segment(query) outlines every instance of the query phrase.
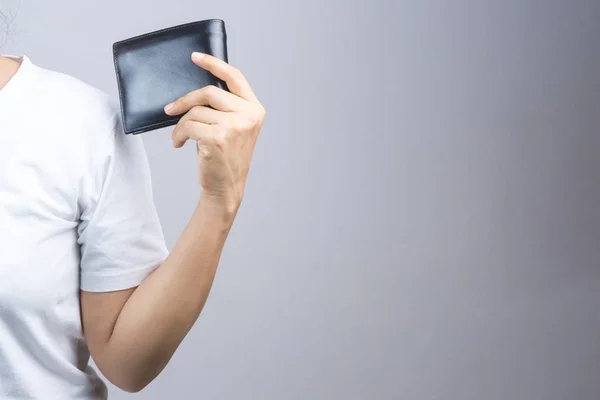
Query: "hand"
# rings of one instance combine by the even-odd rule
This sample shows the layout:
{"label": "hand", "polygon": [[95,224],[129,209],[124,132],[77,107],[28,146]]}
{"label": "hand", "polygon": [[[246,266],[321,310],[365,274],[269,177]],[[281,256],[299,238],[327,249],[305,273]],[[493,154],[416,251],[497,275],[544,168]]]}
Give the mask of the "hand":
{"label": "hand", "polygon": [[172,115],[185,114],[176,125],[171,135],[175,149],[182,147],[188,139],[196,140],[200,184],[203,189],[203,194],[227,203],[228,206],[235,208],[241,203],[255,145],[262,127],[266,112],[256,97],[248,82],[241,72],[229,64],[211,55],[194,53],[191,60],[225,82],[230,92],[212,85],[193,91],[179,98],[165,107],[165,113]]}

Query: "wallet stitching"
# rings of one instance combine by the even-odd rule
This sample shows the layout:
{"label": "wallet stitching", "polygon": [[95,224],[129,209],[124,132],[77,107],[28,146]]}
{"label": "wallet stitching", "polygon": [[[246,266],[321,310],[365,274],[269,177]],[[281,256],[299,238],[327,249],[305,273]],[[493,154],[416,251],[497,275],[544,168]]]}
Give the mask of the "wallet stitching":
{"label": "wallet stitching", "polygon": [[204,25],[210,22],[224,22],[220,19],[211,19],[209,20],[205,20],[192,22],[171,27],[132,37],[115,43],[113,47],[118,46],[122,44],[127,43],[156,35],[168,32],[174,30],[182,29],[190,26],[199,25]]}
{"label": "wallet stitching", "polygon": [[172,125],[175,125],[172,123],[177,121],[181,118],[178,116],[179,117],[175,119],[171,119],[160,122],[147,125],[140,126],[139,128],[129,131],[129,133],[134,134],[138,133],[142,131],[149,130],[153,128],[160,128]]}
{"label": "wallet stitching", "polygon": [[143,128],[148,128],[159,127],[164,124],[164,126],[168,126],[169,124],[170,123],[175,121],[181,118],[180,116],[176,116],[178,117],[151,124],[144,125],[137,129],[131,132],[133,132],[137,131]]}
{"label": "wallet stitching", "polygon": [[175,30],[196,25],[203,25],[212,22],[224,22],[220,19],[210,19],[208,20],[196,21],[159,30],[136,36],[117,42],[113,44],[113,57],[117,75],[117,82],[120,101],[120,106],[123,126],[126,133],[134,133],[144,129],[158,128],[166,126],[182,117],[180,116],[160,122],[147,125],[143,125],[133,130],[129,130],[126,123],[122,88],[119,65],[117,60],[118,56],[118,47],[122,44],[130,43],[134,41]]}

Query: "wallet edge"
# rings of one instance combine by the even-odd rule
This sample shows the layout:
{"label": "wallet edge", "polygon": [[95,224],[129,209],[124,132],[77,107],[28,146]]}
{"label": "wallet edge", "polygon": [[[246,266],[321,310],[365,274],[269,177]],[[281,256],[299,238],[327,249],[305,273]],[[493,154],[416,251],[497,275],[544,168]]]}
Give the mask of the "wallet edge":
{"label": "wallet edge", "polygon": [[114,68],[115,68],[119,100],[119,105],[123,130],[125,134],[138,134],[152,130],[174,125],[181,119],[181,116],[176,116],[171,119],[148,125],[144,125],[134,129],[129,129],[126,124],[125,115],[123,107],[123,99],[121,77],[118,60],[118,49],[121,45],[130,43],[134,41],[144,39],[159,34],[191,26],[199,26],[211,23],[218,22],[221,24],[221,30],[226,42],[227,36],[224,20],[217,18],[189,22],[153,31],[138,35],[122,40],[113,43],[112,48]]}

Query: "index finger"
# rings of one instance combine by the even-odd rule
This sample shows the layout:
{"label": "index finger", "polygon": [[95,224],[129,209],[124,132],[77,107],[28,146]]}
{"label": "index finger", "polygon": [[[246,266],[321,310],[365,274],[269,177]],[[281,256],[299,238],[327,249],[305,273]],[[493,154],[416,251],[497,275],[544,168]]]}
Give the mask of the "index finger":
{"label": "index finger", "polygon": [[223,60],[209,54],[194,52],[192,55],[192,61],[197,65],[203,68],[225,82],[230,92],[242,98],[252,102],[257,102],[258,100],[245,76],[237,69]]}

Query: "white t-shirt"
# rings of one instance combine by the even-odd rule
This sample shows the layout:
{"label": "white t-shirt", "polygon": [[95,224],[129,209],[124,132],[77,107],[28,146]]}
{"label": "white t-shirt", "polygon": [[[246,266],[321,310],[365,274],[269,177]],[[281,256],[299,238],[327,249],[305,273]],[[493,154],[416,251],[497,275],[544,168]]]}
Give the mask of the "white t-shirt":
{"label": "white t-shirt", "polygon": [[48,399],[75,400],[106,399],[107,387],[88,363],[90,357],[82,332],[78,290],[97,292],[121,290],[139,285],[169,255],[154,205],[149,167],[141,136],[123,134],[117,99],[112,101],[107,94],[73,77],[37,66],[26,56],[4,55],[22,62],[18,71],[0,92],[0,399]]}

